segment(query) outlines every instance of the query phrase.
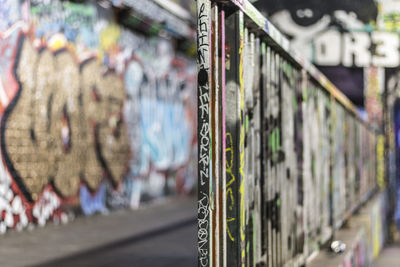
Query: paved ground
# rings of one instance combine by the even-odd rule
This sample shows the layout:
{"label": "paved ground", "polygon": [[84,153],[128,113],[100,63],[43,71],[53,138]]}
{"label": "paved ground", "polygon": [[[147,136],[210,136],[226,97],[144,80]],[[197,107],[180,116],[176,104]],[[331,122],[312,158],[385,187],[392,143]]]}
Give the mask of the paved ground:
{"label": "paved ground", "polygon": [[48,267],[52,266],[63,267],[75,266],[76,267],[96,266],[100,267],[113,266],[126,267],[130,266],[145,267],[162,267],[179,266],[183,267],[196,266],[196,232],[196,224],[194,220],[191,220],[157,233],[130,239],[113,245],[72,256],[52,261],[38,266]]}
{"label": "paved ground", "polygon": [[383,250],[376,263],[373,267],[399,267],[400,265],[400,244],[395,244],[389,246]]}
{"label": "paved ground", "polygon": [[83,217],[63,226],[50,225],[43,228],[19,233],[13,232],[0,238],[0,266],[12,267],[17,266],[97,266],[101,267],[110,266],[126,266],[145,267],[172,266],[183,267],[196,265],[196,201],[192,198],[171,199],[165,204],[158,204],[136,211],[119,211],[106,216]]}

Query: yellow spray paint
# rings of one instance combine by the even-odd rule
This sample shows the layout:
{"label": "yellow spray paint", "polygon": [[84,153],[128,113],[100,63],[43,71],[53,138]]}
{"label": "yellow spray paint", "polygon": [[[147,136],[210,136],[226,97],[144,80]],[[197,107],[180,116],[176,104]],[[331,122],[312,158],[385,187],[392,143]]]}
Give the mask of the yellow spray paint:
{"label": "yellow spray paint", "polygon": [[385,178],[384,150],[384,142],[385,140],[384,135],[380,135],[378,136],[377,145],[377,182],[380,189],[383,190],[385,187],[385,181],[384,176]]}
{"label": "yellow spray paint", "polygon": [[59,33],[54,35],[49,39],[48,43],[48,47],[53,51],[56,51],[67,47],[68,42],[64,34]]}
{"label": "yellow spray paint", "polygon": [[[226,138],[228,146],[225,151],[226,154],[230,154],[231,155],[226,157],[226,175],[229,180],[226,186],[226,196],[227,202],[230,201],[228,208],[231,212],[235,205],[235,201],[233,193],[231,186],[236,180],[234,173],[232,172],[234,153],[232,136],[231,133],[226,133]],[[227,232],[229,239],[234,243],[235,239],[230,230],[230,223],[235,222],[236,218],[232,217],[228,217],[226,221],[226,226]]]}
{"label": "yellow spray paint", "polygon": [[105,51],[109,50],[110,49],[115,45],[116,45],[118,40],[120,36],[120,29],[117,25],[113,24],[111,24],[105,28],[101,33],[100,36],[100,40],[101,48]]}
{"label": "yellow spray paint", "polygon": [[245,140],[245,135],[244,112],[244,97],[243,62],[244,57],[243,52],[244,26],[244,17],[242,12],[239,12],[239,23],[240,41],[239,54],[240,58],[239,69],[240,96],[240,140],[239,144],[240,154],[240,162],[239,173],[241,178],[239,191],[240,195],[240,226],[241,248],[241,262],[243,267],[245,266],[245,219],[245,176],[244,172],[245,158],[244,144]]}

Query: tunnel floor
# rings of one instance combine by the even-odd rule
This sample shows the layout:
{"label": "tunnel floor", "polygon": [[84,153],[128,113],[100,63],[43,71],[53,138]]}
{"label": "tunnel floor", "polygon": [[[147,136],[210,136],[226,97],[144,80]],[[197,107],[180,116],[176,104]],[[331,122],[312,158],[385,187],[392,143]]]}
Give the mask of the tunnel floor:
{"label": "tunnel floor", "polygon": [[14,267],[25,266],[114,266],[146,266],[150,267],[167,266],[193,266],[197,264],[196,239],[196,200],[192,197],[177,197],[161,203],[153,204],[135,211],[129,210],[122,210],[113,212],[108,215],[98,215],[90,217],[80,217],[65,225],[48,225],[44,227],[22,232],[12,231],[0,237],[0,266]]}

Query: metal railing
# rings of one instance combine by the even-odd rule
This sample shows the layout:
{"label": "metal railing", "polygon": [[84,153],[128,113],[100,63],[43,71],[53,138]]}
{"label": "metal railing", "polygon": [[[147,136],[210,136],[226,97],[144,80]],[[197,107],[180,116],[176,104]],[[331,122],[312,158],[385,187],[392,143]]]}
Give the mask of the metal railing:
{"label": "metal railing", "polygon": [[304,60],[290,48],[290,42],[247,1],[221,1],[197,0],[198,90],[198,197],[198,252],[199,266],[299,266],[304,264],[318,248],[333,236],[336,229],[366,200],[376,187],[376,132],[363,122],[353,104],[309,62]]}

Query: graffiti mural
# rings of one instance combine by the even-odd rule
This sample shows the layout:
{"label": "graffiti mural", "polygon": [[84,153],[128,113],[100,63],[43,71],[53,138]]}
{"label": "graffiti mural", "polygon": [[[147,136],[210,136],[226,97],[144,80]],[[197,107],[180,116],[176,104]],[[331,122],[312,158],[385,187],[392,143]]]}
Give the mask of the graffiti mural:
{"label": "graffiti mural", "polygon": [[399,44],[397,34],[390,31],[390,27],[385,27],[386,22],[390,16],[388,12],[395,4],[390,1],[340,1],[322,5],[314,1],[294,1],[288,0],[277,3],[273,1],[259,1],[258,6],[267,12],[273,22],[286,34],[292,39],[292,44],[317,65],[326,66],[336,66],[342,64],[347,67],[367,67],[371,64],[383,67],[396,67],[399,63],[399,55],[397,51]]}
{"label": "graffiti mural", "polygon": [[[14,76],[16,59],[18,55],[19,39],[21,35],[21,24],[15,24],[6,31],[2,32],[0,40],[0,54],[2,58],[0,65],[0,116],[3,117],[5,109],[15,95],[18,89],[18,82]],[[15,186],[14,181],[7,168],[2,164],[0,164],[0,209],[2,213],[0,225],[0,232],[2,233],[6,232],[7,228],[15,228],[19,229],[27,227],[32,218],[29,212],[29,208],[24,205],[23,199],[19,195],[20,191]],[[1,162],[3,162],[3,156],[1,156]]]}
{"label": "graffiti mural", "polygon": [[21,7],[19,16],[10,16],[13,6],[7,2],[0,10],[0,16],[7,16],[8,21],[0,25],[0,120],[1,153],[0,176],[0,232],[4,233],[10,228],[22,229],[33,223],[41,226],[50,221],[68,222],[71,212],[79,207],[83,214],[106,213],[111,209],[123,207],[137,208],[145,201],[157,200],[176,193],[189,194],[195,186],[196,176],[194,155],[196,145],[195,130],[196,126],[195,109],[196,63],[176,50],[172,39],[164,37],[149,37],[131,31],[115,23],[112,9],[95,4],[80,4],[67,2],[31,0],[28,10],[25,1],[15,1]]}
{"label": "graffiti mural", "polygon": [[46,3],[42,3],[42,1],[31,1],[31,5],[30,12],[32,16],[32,22],[35,26],[35,35],[41,38],[48,39],[54,35],[61,32],[64,34],[68,41],[77,42],[78,40],[89,47],[95,47],[98,43],[98,39],[90,32],[95,22],[96,11],[95,6],[87,5],[82,5],[69,2],[51,1],[46,1]]}
{"label": "graffiti mural", "polygon": [[55,188],[63,197],[71,197],[77,193],[81,178],[93,190],[97,188],[104,173],[114,185],[119,182],[125,171],[126,160],[129,156],[129,146],[126,136],[126,132],[121,115],[124,93],[122,82],[115,74],[109,73],[102,74],[98,62],[86,62],[79,67],[74,61],[73,55],[66,51],[59,50],[54,53],[44,48],[38,53],[29,42],[23,42],[17,72],[21,87],[13,103],[6,110],[6,115],[3,119],[3,133],[5,140],[3,150],[7,165],[23,190],[27,199],[35,201],[45,185],[52,181]]}
{"label": "graffiti mural", "polygon": [[366,88],[363,81],[375,79],[368,67],[373,66],[380,68],[391,68],[396,67],[400,64],[399,41],[398,31],[395,27],[397,14],[400,9],[399,4],[392,0],[366,1],[339,1],[321,4],[312,0],[302,1],[287,0],[283,1],[258,1],[254,4],[266,13],[273,23],[287,36],[291,39],[292,46],[308,59],[318,66],[320,70],[358,106],[363,107],[368,105],[368,109],[374,109],[375,116],[383,111],[377,109],[381,106],[377,97],[373,100],[371,88]]}

